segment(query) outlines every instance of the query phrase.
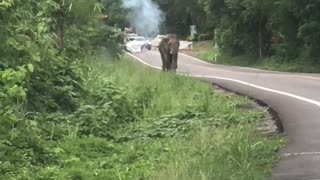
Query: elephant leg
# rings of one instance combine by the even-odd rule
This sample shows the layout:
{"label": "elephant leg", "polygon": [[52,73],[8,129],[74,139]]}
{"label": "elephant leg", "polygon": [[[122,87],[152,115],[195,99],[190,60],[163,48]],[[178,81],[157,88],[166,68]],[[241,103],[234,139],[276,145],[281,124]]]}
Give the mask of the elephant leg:
{"label": "elephant leg", "polygon": [[176,52],[172,54],[172,67],[171,67],[173,71],[176,71],[177,67],[178,53]]}
{"label": "elephant leg", "polygon": [[172,63],[171,61],[171,70],[175,72],[177,68],[178,52],[179,52],[180,42],[177,38],[176,35],[171,35],[171,37],[168,43],[170,49],[171,55],[172,56],[171,59]]}
{"label": "elephant leg", "polygon": [[165,63],[164,67],[166,71],[169,71],[168,65],[169,63],[170,57],[166,52],[165,55]]}
{"label": "elephant leg", "polygon": [[166,65],[167,67],[166,63],[166,59],[165,54],[161,51],[160,51],[162,63],[162,71],[164,72],[166,69]]}
{"label": "elephant leg", "polygon": [[168,63],[169,55],[168,57],[169,48],[168,43],[169,39],[168,38],[164,38],[164,40],[163,38],[159,44],[159,48],[158,48],[161,55],[162,63],[162,71],[167,71],[168,69]]}
{"label": "elephant leg", "polygon": [[170,71],[172,70],[172,55],[169,51],[167,54],[168,59],[167,57],[167,70]]}
{"label": "elephant leg", "polygon": [[163,48],[159,49],[161,57],[162,63],[162,70],[163,72],[167,71],[167,68],[168,64],[167,66],[168,62],[167,61],[168,57],[166,49],[162,47]]}

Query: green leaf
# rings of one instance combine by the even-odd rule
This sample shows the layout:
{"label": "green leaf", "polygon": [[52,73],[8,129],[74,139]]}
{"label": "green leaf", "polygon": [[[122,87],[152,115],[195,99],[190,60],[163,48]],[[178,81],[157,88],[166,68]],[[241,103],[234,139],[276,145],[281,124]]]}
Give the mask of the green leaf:
{"label": "green leaf", "polygon": [[41,61],[41,57],[37,55],[34,55],[33,58],[36,62],[40,62]]}
{"label": "green leaf", "polygon": [[28,64],[27,66],[29,71],[32,72],[34,71],[34,66],[32,64]]}

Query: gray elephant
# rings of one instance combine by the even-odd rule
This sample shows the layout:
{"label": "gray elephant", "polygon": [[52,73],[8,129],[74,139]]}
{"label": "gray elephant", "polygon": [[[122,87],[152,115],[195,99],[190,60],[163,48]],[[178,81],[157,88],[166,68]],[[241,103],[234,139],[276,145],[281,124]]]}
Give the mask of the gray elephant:
{"label": "gray elephant", "polygon": [[179,40],[175,34],[168,34],[167,37],[164,38],[160,41],[159,46],[159,51],[161,55],[162,63],[162,71],[173,71],[175,72],[177,68],[178,54],[180,45],[180,41]]}

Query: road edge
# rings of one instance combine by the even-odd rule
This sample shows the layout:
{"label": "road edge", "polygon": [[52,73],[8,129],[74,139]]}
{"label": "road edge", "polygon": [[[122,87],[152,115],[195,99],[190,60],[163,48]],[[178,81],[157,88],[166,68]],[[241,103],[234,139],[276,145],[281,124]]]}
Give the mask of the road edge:
{"label": "road edge", "polygon": [[[190,77],[196,79],[210,84],[230,93],[244,97],[246,97],[250,99],[254,103],[263,108],[266,108],[268,116],[270,116],[276,127],[276,134],[284,136],[285,134],[284,127],[282,122],[280,118],[278,113],[266,103],[259,100],[255,98],[244,94],[239,92],[233,91],[227,88],[221,86],[207,79],[204,79],[207,77],[197,77],[197,76],[180,73],[175,73],[178,75]],[[127,52],[126,54],[148,67],[155,68],[153,69],[161,70],[161,68],[157,66],[154,66],[146,62],[132,54]]]}

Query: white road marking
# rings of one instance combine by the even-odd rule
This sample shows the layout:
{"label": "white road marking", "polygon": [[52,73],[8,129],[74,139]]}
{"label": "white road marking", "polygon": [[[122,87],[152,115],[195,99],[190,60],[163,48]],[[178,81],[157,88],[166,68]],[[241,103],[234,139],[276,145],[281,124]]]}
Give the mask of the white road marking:
{"label": "white road marking", "polygon": [[163,69],[157,66],[154,66],[148,63],[147,63],[141,59],[134,55],[130,53],[127,52],[125,53],[132,57],[144,64],[150,67],[157,69]]}
{"label": "white road marking", "polygon": [[[263,72],[276,73],[281,73],[281,75],[284,75],[297,77],[311,79],[316,80],[320,80],[320,77],[316,77],[304,75],[303,73],[289,74],[287,73],[289,72],[273,71],[260,69],[247,67],[235,66],[229,66],[232,67],[238,67],[238,68],[251,70]],[[184,56],[192,59],[196,61],[200,62],[204,64],[212,65],[216,65],[215,64],[209,63],[207,62],[194,57],[181,52],[179,53]],[[273,74],[276,75],[280,75],[278,74]]]}
{"label": "white road marking", "polygon": [[180,52],[180,54],[187,57],[199,62],[210,65],[214,65],[213,64],[203,61],[197,58],[191,56],[184,53]]}
{"label": "white road marking", "polygon": [[[235,82],[241,84],[258,89],[277,94],[283,95],[289,97],[306,102],[317,106],[320,107],[320,102],[300,96],[293,94],[277,90],[264,87],[253,84],[243,81],[235,79],[227,78],[216,76],[197,75],[193,75],[180,73],[176,73],[178,74],[186,76],[189,76],[201,78],[206,78],[222,80],[227,81]],[[128,54],[132,57],[144,64],[150,67],[152,67],[157,69],[161,69],[162,68],[147,63],[138,57],[130,53],[126,53]]]}
{"label": "white road marking", "polygon": [[[184,56],[192,59],[199,62],[210,65],[214,65],[216,64],[209,63],[205,61],[199,59],[184,53],[180,52],[180,54]],[[257,71],[272,72],[277,72],[275,71],[271,71],[258,69],[254,68],[247,67],[233,66],[229,66],[232,67],[236,67],[244,69],[252,70]]]}
{"label": "white road marking", "polygon": [[300,152],[298,153],[285,153],[280,156],[286,158],[288,157],[293,156],[302,156],[307,155],[320,156],[320,152]]}

